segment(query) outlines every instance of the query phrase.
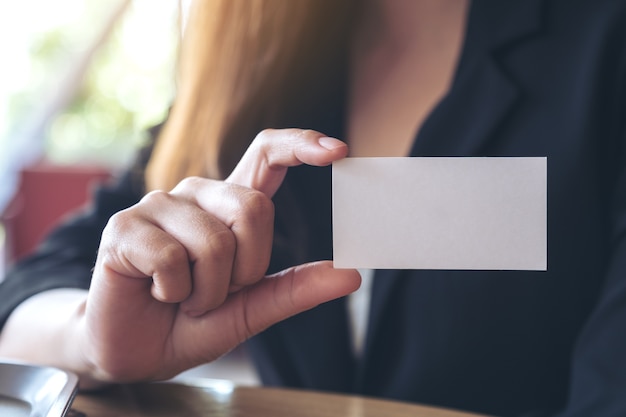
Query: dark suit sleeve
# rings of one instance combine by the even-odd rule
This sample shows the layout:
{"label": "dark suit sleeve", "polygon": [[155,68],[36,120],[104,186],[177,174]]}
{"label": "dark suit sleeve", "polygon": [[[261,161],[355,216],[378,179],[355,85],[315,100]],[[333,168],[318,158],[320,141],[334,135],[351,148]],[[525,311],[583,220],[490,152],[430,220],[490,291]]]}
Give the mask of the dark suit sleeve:
{"label": "dark suit sleeve", "polygon": [[140,183],[140,179],[134,171],[129,171],[113,184],[96,190],[90,206],[55,229],[39,246],[34,253],[11,268],[0,285],[0,329],[13,310],[26,299],[42,291],[60,288],[90,288],[91,272],[95,262],[101,234],[109,218],[115,213],[136,203],[141,196],[143,187]]}
{"label": "dark suit sleeve", "polygon": [[605,271],[597,271],[599,279],[603,278],[604,284],[594,310],[589,317],[578,338],[573,351],[569,396],[565,409],[556,416],[563,417],[586,416],[604,417],[615,416],[626,416],[626,48],[623,54],[616,57],[616,68],[620,68],[622,80],[612,84],[614,91],[619,92],[614,117],[617,132],[616,157],[612,175],[613,182],[610,186],[610,252],[608,256],[610,260]]}
{"label": "dark suit sleeve", "polygon": [[626,416],[626,172],[622,172],[617,188],[616,209],[613,222],[614,228],[611,261],[608,267],[607,278],[596,308],[581,333],[574,350],[572,368],[570,394],[567,408],[560,416],[608,416]]}

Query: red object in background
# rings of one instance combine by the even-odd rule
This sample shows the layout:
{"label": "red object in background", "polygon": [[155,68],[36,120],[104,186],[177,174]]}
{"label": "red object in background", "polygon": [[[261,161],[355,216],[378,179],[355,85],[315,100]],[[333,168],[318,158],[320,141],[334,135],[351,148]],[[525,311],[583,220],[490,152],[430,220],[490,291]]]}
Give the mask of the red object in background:
{"label": "red object in background", "polygon": [[6,247],[9,264],[30,253],[48,232],[66,215],[84,205],[90,198],[93,187],[98,183],[102,183],[111,177],[111,172],[104,168],[85,166],[60,166],[42,162],[26,168],[20,174],[20,182],[18,191],[2,216],[2,220],[5,226],[7,234]]}

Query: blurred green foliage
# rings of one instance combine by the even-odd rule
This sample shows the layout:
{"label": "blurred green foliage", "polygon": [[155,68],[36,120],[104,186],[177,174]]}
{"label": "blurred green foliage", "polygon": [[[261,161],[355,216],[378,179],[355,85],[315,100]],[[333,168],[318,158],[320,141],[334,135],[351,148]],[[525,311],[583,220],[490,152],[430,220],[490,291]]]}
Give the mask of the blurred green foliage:
{"label": "blurred green foliage", "polygon": [[[89,163],[117,168],[127,164],[138,147],[145,142],[146,129],[164,119],[174,93],[174,69],[179,33],[177,1],[133,0],[108,37],[97,49],[82,76],[69,82],[75,93],[62,109],[55,109],[55,117],[42,135],[46,158],[52,162],[66,164]],[[14,18],[28,23],[14,25],[13,36],[21,36],[20,42],[7,43],[12,49],[12,59],[6,62],[11,67],[4,76],[4,105],[0,102],[0,150],[10,144],[29,123],[35,123],[43,103],[55,94],[55,90],[79,60],[106,23],[106,19],[118,1],[106,0],[22,0],[35,10],[38,6],[51,8],[47,20],[43,11],[44,24],[30,21],[36,16],[27,10],[14,9]],[[3,86],[0,80],[0,94]]]}

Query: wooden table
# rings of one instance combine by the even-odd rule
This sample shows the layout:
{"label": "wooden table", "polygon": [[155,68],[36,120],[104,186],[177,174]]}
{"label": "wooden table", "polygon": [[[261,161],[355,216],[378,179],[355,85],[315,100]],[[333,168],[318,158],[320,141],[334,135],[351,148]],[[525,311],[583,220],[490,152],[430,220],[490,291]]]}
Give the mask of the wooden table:
{"label": "wooden table", "polygon": [[479,417],[474,414],[385,400],[335,394],[285,389],[236,386],[230,381],[202,379],[189,381],[115,386],[101,392],[78,394],[71,408],[90,417],[251,417],[441,417]]}

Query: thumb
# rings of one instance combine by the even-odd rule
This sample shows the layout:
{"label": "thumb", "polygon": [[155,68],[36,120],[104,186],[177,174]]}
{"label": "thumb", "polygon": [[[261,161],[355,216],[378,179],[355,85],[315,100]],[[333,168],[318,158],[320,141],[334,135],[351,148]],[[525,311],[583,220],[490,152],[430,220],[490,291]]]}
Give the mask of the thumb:
{"label": "thumb", "polygon": [[287,269],[274,275],[266,277],[253,286],[247,288],[233,295],[219,311],[225,315],[223,319],[232,324],[227,329],[232,330],[232,334],[226,336],[234,346],[278,322],[323,303],[352,293],[359,288],[361,281],[360,275],[356,269],[333,269],[331,261],[321,261],[301,265]]}

